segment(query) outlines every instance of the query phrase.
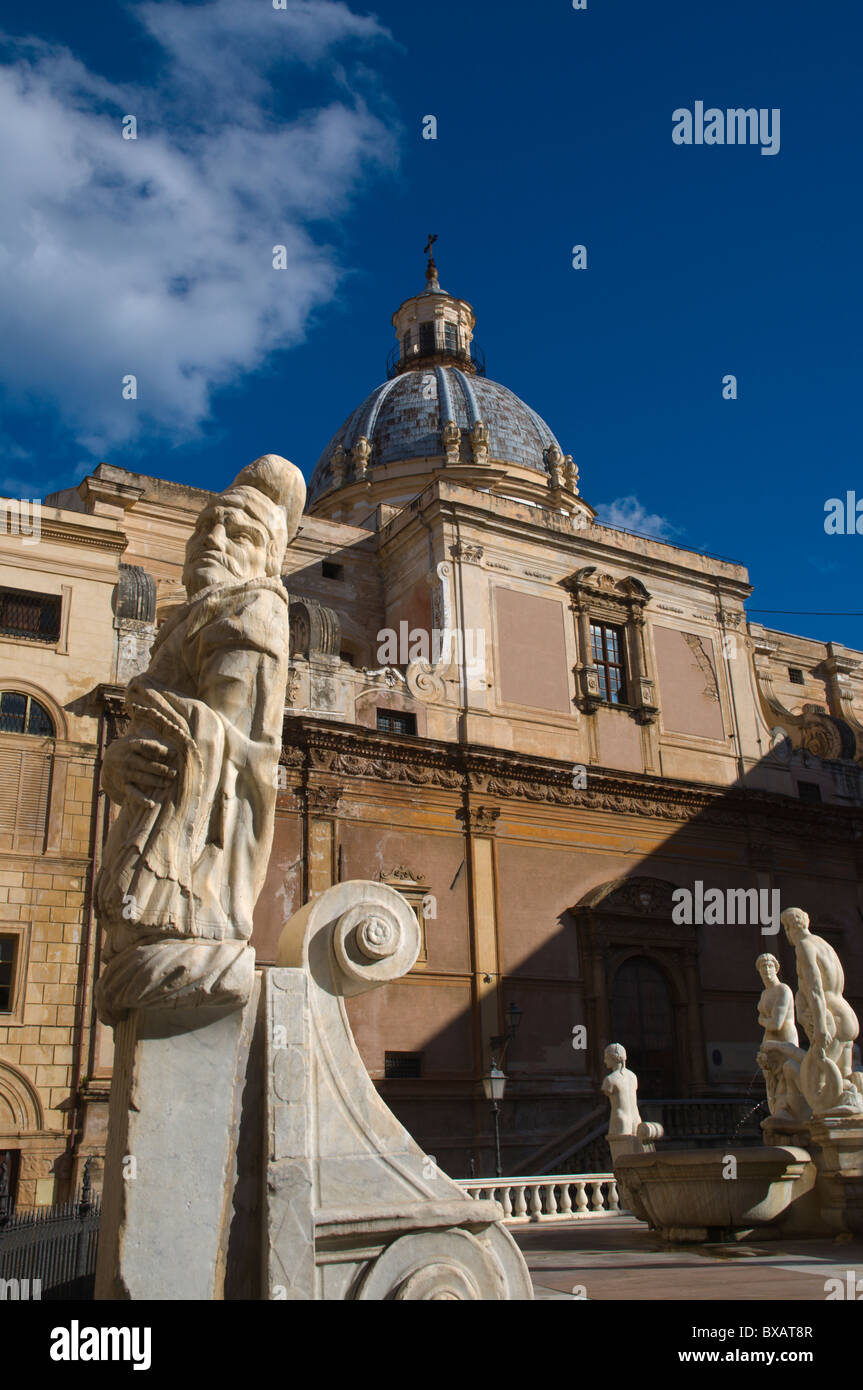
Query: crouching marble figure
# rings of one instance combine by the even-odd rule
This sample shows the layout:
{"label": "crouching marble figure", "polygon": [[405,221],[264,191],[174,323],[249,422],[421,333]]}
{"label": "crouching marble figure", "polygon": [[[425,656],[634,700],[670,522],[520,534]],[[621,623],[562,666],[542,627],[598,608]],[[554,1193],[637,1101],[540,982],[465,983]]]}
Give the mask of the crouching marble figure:
{"label": "crouching marble figure", "polygon": [[280,577],[287,544],[296,531],[306,497],[300,470],[276,455],[265,455],[241,471],[232,485],[203,509],[188,543],[182,577],[189,600],[165,621],[154,643],[149,669],[131,680],[125,694],[130,730],[110,745],[104,758],[102,785],[121,810],[108,837],[96,891],[97,908],[106,939],[96,1001],[102,1021],[115,1024],[131,1009],[218,1005],[240,1007],[248,1000],[254,974],[254,954],[249,945],[253,910],[264,879],[271,845],[288,660],[288,598]]}

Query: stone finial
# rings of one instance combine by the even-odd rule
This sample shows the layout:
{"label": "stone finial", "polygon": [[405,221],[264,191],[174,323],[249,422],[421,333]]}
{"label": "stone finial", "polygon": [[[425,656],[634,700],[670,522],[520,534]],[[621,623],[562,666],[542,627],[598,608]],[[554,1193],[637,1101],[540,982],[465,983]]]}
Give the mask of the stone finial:
{"label": "stone finial", "polygon": [[488,425],[479,419],[470,430],[470,438],[474,462],[479,466],[485,465],[488,460],[490,434]]}
{"label": "stone finial", "polygon": [[460,456],[461,432],[455,420],[449,420],[444,423],[441,432],[441,438],[448,466],[459,464]]}
{"label": "stone finial", "polygon": [[362,435],[354,443],[351,452],[355,480],[361,482],[368,482],[368,473],[371,454],[371,445],[366,436]]}
{"label": "stone finial", "polygon": [[347,470],[347,455],[345,450],[340,444],[333,452],[330,458],[330,464],[333,480],[334,487],[341,487],[345,481]]}

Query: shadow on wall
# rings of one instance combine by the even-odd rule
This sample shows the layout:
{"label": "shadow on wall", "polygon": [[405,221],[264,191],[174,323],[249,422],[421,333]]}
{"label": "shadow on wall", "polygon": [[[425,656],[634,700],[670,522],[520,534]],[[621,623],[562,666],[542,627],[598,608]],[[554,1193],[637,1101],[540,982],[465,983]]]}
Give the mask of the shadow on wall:
{"label": "shadow on wall", "polygon": [[[834,944],[846,969],[846,996],[863,1013],[863,933],[859,884],[863,841],[863,811],[858,807],[810,803],[764,791],[760,765],[743,783],[724,790],[670,782],[627,776],[625,793],[600,793],[601,806],[591,800],[591,776],[583,798],[604,822],[576,847],[566,842],[565,809],[550,793],[532,843],[508,835],[508,823],[527,809],[523,799],[502,802],[496,837],[501,956],[499,1032],[503,1032],[503,1009],[513,1000],[523,1013],[505,1065],[509,1084],[502,1107],[503,1168],[506,1173],[602,1104],[603,1050],[611,1040],[625,1043],[644,1098],[764,1097],[755,1057],[759,1045],[757,955],[769,951],[779,958],[781,978],[796,986],[793,952],[779,926],[779,911],[796,904],[809,912],[813,929]],[[464,1008],[437,1030],[411,1031],[410,998],[416,989],[437,989],[435,920],[427,921],[428,970],[378,992],[373,1045],[360,1000],[349,1010],[365,1059],[389,1105],[424,1148],[453,1176],[494,1172],[490,1105],[482,1096],[483,1043],[475,1010]],[[422,864],[424,836],[395,828],[406,862]],[[392,1066],[419,1070],[419,1076],[380,1080],[382,1052],[393,1053]],[[343,856],[342,877],[377,876],[377,866]],[[646,832],[656,837],[657,825],[669,828],[650,852],[640,853],[633,842]],[[609,850],[610,830],[620,846]]]}

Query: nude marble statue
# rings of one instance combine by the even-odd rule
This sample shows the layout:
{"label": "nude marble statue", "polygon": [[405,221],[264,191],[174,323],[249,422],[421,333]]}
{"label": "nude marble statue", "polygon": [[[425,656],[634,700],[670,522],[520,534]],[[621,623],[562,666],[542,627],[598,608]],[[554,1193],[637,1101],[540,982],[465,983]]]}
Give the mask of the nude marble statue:
{"label": "nude marble statue", "polygon": [[642,1122],[638,1108],[637,1097],[638,1082],[635,1074],[626,1068],[627,1055],[624,1046],[614,1042],[605,1049],[604,1062],[610,1073],[602,1081],[601,1091],[609,1098],[610,1112],[608,1139],[624,1136],[635,1136]]}
{"label": "nude marble statue", "polygon": [[105,938],[96,999],[102,1021],[113,1025],[132,1009],[210,1004],[239,1008],[247,999],[253,982],[252,913],[265,876],[271,846],[289,651],[288,597],[280,576],[287,544],[296,532],[306,497],[301,472],[278,455],[265,455],[243,469],[229,488],[205,505],[186,547],[183,581],[188,601],[167,617],[154,641],[149,669],[130,680],[125,696],[129,731],[107,747],[101,785],[120,809],[107,840],[96,889],[96,903]]}
{"label": "nude marble statue", "polygon": [[788,940],[795,950],[798,981],[796,1000],[797,1016],[809,1038],[810,1046],[800,1065],[799,1078],[800,1090],[816,1116],[863,1113],[859,1073],[853,1071],[853,1044],[859,1033],[859,1022],[855,1013],[844,997],[844,973],[838,954],[827,941],[810,931],[808,914],[797,908],[789,908],[782,913],[781,920]]}
{"label": "nude marble statue", "polygon": [[764,1075],[770,1114],[779,1120],[801,1121],[809,1116],[809,1108],[799,1089],[799,1068],[806,1051],[798,1046],[798,1036],[795,1020],[793,992],[790,987],[779,980],[779,962],[773,954],[765,953],[758,957],[756,963],[764,988],[759,1000],[758,1021],[764,1032],[757,1059]]}

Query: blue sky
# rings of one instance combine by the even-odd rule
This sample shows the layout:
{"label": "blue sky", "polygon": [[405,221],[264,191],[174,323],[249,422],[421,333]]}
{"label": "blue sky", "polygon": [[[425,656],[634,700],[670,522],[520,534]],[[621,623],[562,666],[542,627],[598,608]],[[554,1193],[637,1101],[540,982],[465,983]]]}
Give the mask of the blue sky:
{"label": "blue sky", "polygon": [[[25,496],[73,483],[100,460],[202,486],[223,486],[244,462],[265,451],[282,452],[308,472],[339,423],[384,378],[394,307],[423,286],[423,242],[433,230],[442,285],[472,302],[489,373],[538,409],[580,466],[582,494],[608,516],[747,563],[756,589],[749,612],[774,627],[863,648],[863,617],[806,614],[863,610],[859,587],[861,536],[824,534],[824,501],[863,487],[859,401],[861,364],[860,8],[841,0],[729,0],[713,7],[686,0],[589,0],[586,12],[563,0],[526,4],[442,0],[428,7],[384,0],[370,8],[318,0],[223,0],[73,7],[62,0],[0,7],[0,187],[0,266],[0,488]],[[781,149],[774,157],[748,146],[677,146],[671,139],[673,110],[705,106],[780,108]],[[288,270],[272,270],[274,244],[289,246]],[[121,140],[121,116],[137,117],[138,140]],[[121,378],[137,375],[138,401],[122,400]],[[572,270],[572,245],[587,245],[588,269]],[[422,118],[437,116],[438,140],[422,140]],[[737,376],[738,400],[722,399],[722,378]]]}

